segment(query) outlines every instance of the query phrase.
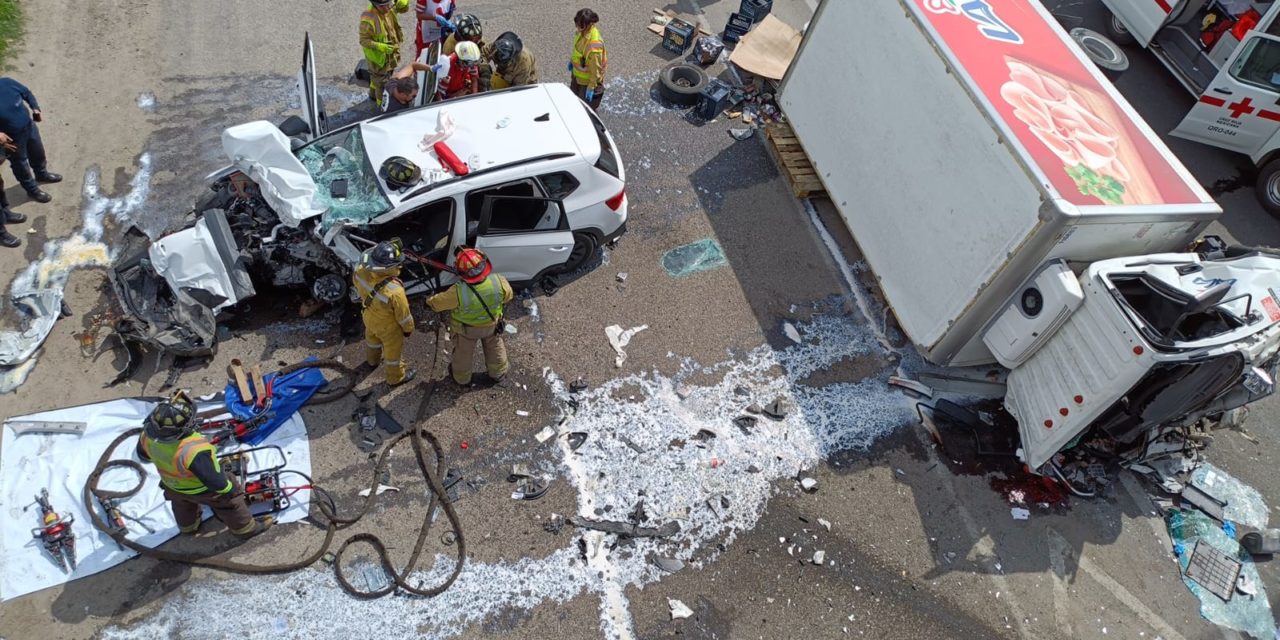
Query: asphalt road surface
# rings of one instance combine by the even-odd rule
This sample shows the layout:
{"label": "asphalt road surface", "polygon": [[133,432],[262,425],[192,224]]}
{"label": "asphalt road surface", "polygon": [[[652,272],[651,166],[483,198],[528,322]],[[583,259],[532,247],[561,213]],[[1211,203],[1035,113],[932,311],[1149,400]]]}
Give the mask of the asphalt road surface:
{"label": "asphalt road surface", "polygon": [[[458,492],[468,563],[454,588],[431,600],[395,596],[366,602],[343,594],[326,565],[282,576],[243,577],[142,560],[0,605],[0,638],[294,637],[725,638],[1215,638],[1224,633],[1199,617],[1197,602],[1179,580],[1161,518],[1138,481],[1117,482],[1105,497],[1014,518],[986,476],[953,471],[947,455],[921,436],[909,399],[885,386],[888,375],[919,363],[840,274],[857,253],[837,225],[829,228],[842,253],[832,255],[810,212],[792,197],[758,136],[738,142],[725,133],[731,121],[698,122],[654,97],[656,72],[673,59],[647,30],[648,4],[608,0],[595,3],[610,50],[610,82],[601,113],[627,161],[631,232],[597,266],[557,292],[514,303],[513,384],[503,389],[465,392],[442,386],[425,422],[465,480]],[[168,366],[152,357],[125,387],[103,388],[115,374],[111,354],[85,359],[76,336],[108,309],[101,266],[114,239],[131,223],[155,232],[179,222],[203,187],[203,176],[221,166],[221,128],[252,119],[277,120],[298,108],[292,93],[304,32],[313,36],[327,109],[358,114],[365,92],[348,79],[359,55],[355,34],[361,3],[346,0],[167,4],[39,0],[24,4],[30,23],[12,73],[38,93],[48,120],[42,128],[54,168],[67,176],[48,205],[28,204],[11,181],[9,195],[32,218],[23,249],[0,251],[0,271],[6,284],[40,258],[47,278],[65,278],[73,317],[59,322],[19,390],[0,399],[5,416],[157,391]],[[361,345],[341,345],[334,313],[297,319],[298,297],[260,300],[207,367],[181,373],[178,384],[202,393],[219,389],[230,358],[273,365],[317,353],[359,360]],[[1280,227],[1255,205],[1242,158],[1171,139],[1169,145],[1223,205],[1222,233],[1250,244],[1276,244]],[[537,57],[543,81],[563,81],[574,6],[477,0],[461,4],[483,18],[488,35],[515,29]],[[353,400],[302,411],[311,433],[314,475],[349,509],[372,467],[348,430]],[[1274,496],[1275,400],[1256,406],[1247,427],[1255,441],[1229,432],[1215,441],[1210,458],[1267,496]],[[1192,100],[1147,53],[1132,50],[1133,67],[1116,83],[1158,132],[1171,129]],[[398,460],[391,482],[402,486],[353,531],[375,531],[390,543],[394,562],[406,560],[426,502],[406,458]],[[217,531],[175,547],[261,562],[301,557],[320,540],[320,531],[299,523],[281,527],[237,549],[220,546]],[[679,534],[625,543],[565,526],[556,534],[543,527],[557,514],[623,520],[639,506],[650,524],[676,522]],[[721,250],[696,274],[673,276],[668,250],[711,239]],[[538,501],[514,501],[506,477],[518,462],[551,479],[550,492]],[[414,578],[432,584],[451,566],[439,521]],[[423,377],[444,374],[434,335],[422,330],[407,350]],[[791,407],[786,417],[739,427],[729,421],[750,405],[782,397]],[[720,29],[736,1],[682,2],[669,6]],[[423,399],[417,386],[389,394],[383,405],[407,421]],[[1062,20],[1101,27],[1099,4],[1059,2]],[[575,452],[563,437],[539,444],[533,434],[567,415],[566,430],[588,434]],[[604,326],[641,327],[617,367]],[[801,27],[816,4],[808,0],[775,0],[775,13]],[[876,158],[852,158],[850,170],[874,170]],[[1269,594],[1280,593],[1274,569],[1263,564]],[[572,397],[565,382],[581,378],[589,387]],[[654,562],[678,558],[684,567],[669,573]],[[693,615],[673,620],[673,599]],[[814,492],[800,490],[801,476],[818,481]]]}

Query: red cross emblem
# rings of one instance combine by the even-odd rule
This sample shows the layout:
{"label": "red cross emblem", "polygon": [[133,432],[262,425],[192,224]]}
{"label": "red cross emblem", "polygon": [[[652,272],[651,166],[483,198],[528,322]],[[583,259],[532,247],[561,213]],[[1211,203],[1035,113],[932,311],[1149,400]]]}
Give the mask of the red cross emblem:
{"label": "red cross emblem", "polygon": [[1234,119],[1239,119],[1242,114],[1250,114],[1254,112],[1255,108],[1251,106],[1251,98],[1246,96],[1243,100],[1229,104],[1227,107],[1231,112],[1231,117]]}

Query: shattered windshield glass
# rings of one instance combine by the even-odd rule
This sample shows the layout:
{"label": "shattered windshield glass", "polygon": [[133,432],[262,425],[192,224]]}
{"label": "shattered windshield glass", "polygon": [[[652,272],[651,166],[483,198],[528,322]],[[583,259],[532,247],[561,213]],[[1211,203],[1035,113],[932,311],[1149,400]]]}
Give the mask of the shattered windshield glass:
{"label": "shattered windshield glass", "polygon": [[383,193],[375,172],[368,163],[360,127],[356,126],[324,136],[298,150],[296,154],[317,185],[316,201],[327,209],[322,219],[322,226],[327,228],[338,222],[365,223],[390,209],[390,202]]}

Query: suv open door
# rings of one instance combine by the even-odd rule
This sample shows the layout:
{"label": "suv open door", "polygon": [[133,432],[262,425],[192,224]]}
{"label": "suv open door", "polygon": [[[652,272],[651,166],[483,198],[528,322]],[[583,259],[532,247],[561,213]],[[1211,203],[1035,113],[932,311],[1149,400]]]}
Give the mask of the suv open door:
{"label": "suv open door", "polygon": [[313,46],[308,33],[304,36],[304,49],[301,69],[296,84],[304,120],[310,129],[308,139],[314,139],[324,133],[326,117],[319,99],[316,78]]}
{"label": "suv open door", "polygon": [[513,282],[530,282],[543,272],[566,263],[570,258],[574,244],[573,234],[569,230],[567,217],[561,201],[547,198],[516,196],[486,196],[481,210],[479,223],[476,229],[474,245],[488,256],[494,268]]}
{"label": "suv open door", "polygon": [[1249,33],[1244,41],[1234,52],[1172,135],[1253,156],[1263,147],[1271,148],[1270,141],[1280,129],[1280,37],[1254,31]]}

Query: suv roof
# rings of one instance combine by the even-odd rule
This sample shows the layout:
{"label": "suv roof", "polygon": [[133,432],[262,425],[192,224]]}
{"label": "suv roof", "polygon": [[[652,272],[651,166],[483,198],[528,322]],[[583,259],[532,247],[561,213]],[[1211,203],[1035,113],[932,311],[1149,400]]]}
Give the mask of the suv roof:
{"label": "suv roof", "polygon": [[[427,106],[373,119],[360,124],[367,156],[372,167],[377,168],[389,157],[402,156],[418,164],[427,178],[432,170],[443,167],[429,148],[424,151],[420,145],[422,138],[435,132],[441,111],[448,112],[456,126],[455,131],[445,142],[458,158],[481,169],[503,167],[553,155],[580,154],[589,162],[594,162],[602,149],[584,105],[566,86],[559,84],[540,84],[486,93]],[[394,206],[406,197],[422,190],[418,189],[407,193],[388,190]]]}

